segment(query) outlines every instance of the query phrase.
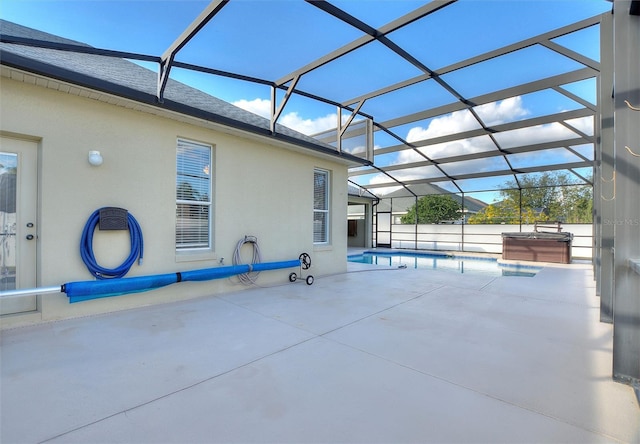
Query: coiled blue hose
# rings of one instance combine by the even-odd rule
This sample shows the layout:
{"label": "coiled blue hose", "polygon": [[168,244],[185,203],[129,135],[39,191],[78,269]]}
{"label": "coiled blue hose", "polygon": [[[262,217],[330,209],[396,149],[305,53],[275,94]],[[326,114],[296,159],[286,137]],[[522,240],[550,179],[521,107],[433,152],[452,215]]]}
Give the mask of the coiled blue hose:
{"label": "coiled blue hose", "polygon": [[110,269],[100,266],[96,261],[93,250],[93,237],[95,228],[99,221],[99,217],[100,209],[97,209],[89,218],[83,229],[80,246],[80,253],[83,261],[92,275],[98,279],[102,279],[121,278],[125,276],[136,261],[141,265],[143,257],[143,237],[141,228],[136,219],[129,213],[127,213],[130,238],[131,251],[126,260],[119,266],[113,269]]}

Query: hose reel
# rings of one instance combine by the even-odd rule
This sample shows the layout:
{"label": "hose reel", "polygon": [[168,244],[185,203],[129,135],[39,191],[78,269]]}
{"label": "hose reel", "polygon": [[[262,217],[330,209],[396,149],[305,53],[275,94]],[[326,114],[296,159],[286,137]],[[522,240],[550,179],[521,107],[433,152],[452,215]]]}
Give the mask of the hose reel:
{"label": "hose reel", "polygon": [[[308,270],[311,266],[311,258],[308,253],[303,253],[299,256],[300,264],[300,275],[302,278],[302,270]],[[298,279],[298,275],[294,272],[289,274],[289,281],[294,283]],[[305,279],[306,285],[312,285],[314,281],[314,277],[312,275],[308,275]]]}

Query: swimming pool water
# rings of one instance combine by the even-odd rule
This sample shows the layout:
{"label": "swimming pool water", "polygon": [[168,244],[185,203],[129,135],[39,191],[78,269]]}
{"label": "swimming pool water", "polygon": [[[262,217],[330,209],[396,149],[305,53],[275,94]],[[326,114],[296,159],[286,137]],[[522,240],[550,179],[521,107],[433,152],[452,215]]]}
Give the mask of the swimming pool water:
{"label": "swimming pool water", "polygon": [[532,277],[543,267],[528,265],[498,263],[497,259],[478,257],[440,254],[395,252],[386,253],[376,252],[365,252],[361,254],[347,256],[349,262],[382,265],[394,267],[404,267],[422,269],[430,269],[460,273],[489,275],[494,276],[515,276]]}

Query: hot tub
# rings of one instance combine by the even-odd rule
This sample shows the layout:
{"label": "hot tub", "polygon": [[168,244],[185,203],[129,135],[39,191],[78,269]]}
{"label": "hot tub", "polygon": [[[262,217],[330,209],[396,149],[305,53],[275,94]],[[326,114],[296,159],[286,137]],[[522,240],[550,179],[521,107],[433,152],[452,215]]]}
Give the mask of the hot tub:
{"label": "hot tub", "polygon": [[568,232],[548,233],[550,232],[512,232],[510,233],[502,233],[503,243],[503,247],[502,258],[508,260],[515,260],[558,263],[567,264],[571,262],[571,249],[573,234]]}

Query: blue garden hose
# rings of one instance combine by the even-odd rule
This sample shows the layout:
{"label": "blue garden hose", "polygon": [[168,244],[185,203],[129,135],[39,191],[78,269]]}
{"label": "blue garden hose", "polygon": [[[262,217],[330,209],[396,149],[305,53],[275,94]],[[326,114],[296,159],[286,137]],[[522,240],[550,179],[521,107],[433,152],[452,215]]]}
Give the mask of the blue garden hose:
{"label": "blue garden hose", "polygon": [[100,266],[96,261],[93,250],[93,237],[95,228],[99,221],[100,208],[89,217],[82,233],[80,248],[80,253],[83,261],[92,275],[98,279],[102,279],[121,278],[125,276],[136,261],[141,265],[143,256],[143,237],[141,228],[136,219],[129,213],[127,213],[131,250],[129,255],[125,261],[119,266],[113,269],[110,269]]}

